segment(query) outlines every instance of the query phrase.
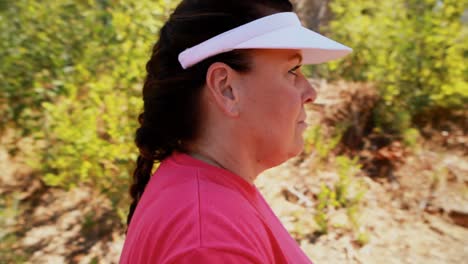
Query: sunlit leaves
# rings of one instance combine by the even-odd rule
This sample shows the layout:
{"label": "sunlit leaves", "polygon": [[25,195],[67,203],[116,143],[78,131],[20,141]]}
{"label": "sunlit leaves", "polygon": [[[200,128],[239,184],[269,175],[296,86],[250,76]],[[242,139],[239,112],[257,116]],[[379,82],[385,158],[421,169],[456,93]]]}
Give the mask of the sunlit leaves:
{"label": "sunlit leaves", "polygon": [[151,47],[157,39],[159,29],[177,1],[134,1],[126,0],[110,1],[106,0],[72,1],[42,1],[21,0],[9,2],[0,12],[0,94],[2,117],[0,125],[13,127],[21,135],[28,134],[34,137],[40,148],[39,157],[35,156],[31,164],[41,171],[45,182],[50,185],[69,188],[83,184],[91,185],[107,194],[116,206],[125,198],[129,179],[134,166],[137,150],[133,142],[138,114],[142,109],[141,89],[145,74],[145,65],[150,55]]}
{"label": "sunlit leaves", "polygon": [[341,76],[351,80],[372,81],[379,85],[386,106],[407,111],[412,115],[423,112],[433,107],[463,107],[468,101],[468,65],[467,61],[468,45],[466,38],[467,25],[462,25],[461,16],[468,6],[468,1],[450,0],[443,1],[429,0],[397,0],[379,1],[363,0],[357,1],[335,0],[329,4],[335,16],[328,27],[331,35],[354,49],[352,54],[338,63],[328,64],[328,69],[322,72],[328,77]]}

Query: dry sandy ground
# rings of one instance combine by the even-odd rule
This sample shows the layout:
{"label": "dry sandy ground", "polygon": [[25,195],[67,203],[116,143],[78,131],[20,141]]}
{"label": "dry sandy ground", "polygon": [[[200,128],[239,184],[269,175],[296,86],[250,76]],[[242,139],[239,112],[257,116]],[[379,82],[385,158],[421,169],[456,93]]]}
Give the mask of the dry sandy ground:
{"label": "dry sandy ground", "polygon": [[[446,154],[442,159],[430,160],[434,166],[452,166],[455,177],[459,177],[456,182],[444,179],[445,184],[441,184],[432,193],[428,191],[431,180],[428,175],[432,171],[420,169],[424,164],[420,161],[427,158],[416,157],[408,164],[401,167],[397,173],[398,182],[392,183],[378,183],[366,177],[362,177],[368,188],[360,215],[360,228],[366,231],[369,235],[369,242],[363,246],[358,246],[352,233],[348,230],[340,228],[333,229],[327,234],[310,243],[310,239],[298,239],[302,247],[315,263],[468,263],[468,228],[453,224],[452,218],[446,215],[451,210],[468,213],[468,195],[467,191],[468,175],[468,163],[466,158],[463,159],[455,155]],[[333,171],[323,171],[312,173],[306,162],[298,167],[292,167],[287,165],[271,170],[258,181],[263,188],[263,192],[277,213],[292,233],[300,233],[290,221],[302,222],[305,218],[312,222],[314,201],[310,200],[313,207],[307,210],[308,206],[294,209],[279,193],[279,188],[282,184],[304,189],[304,185],[314,192],[318,181],[325,182],[333,177]],[[431,204],[432,209],[431,213],[422,207],[425,202],[425,195],[432,199]],[[331,221],[343,222],[343,214],[338,212]],[[293,210],[300,211],[299,219],[291,219],[290,215],[294,215]]]}

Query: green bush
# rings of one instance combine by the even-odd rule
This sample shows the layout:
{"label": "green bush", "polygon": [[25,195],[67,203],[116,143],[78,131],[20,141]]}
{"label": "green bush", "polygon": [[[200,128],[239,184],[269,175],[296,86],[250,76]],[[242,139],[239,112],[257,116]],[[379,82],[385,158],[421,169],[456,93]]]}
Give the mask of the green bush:
{"label": "green bush", "polygon": [[0,107],[7,112],[1,121],[1,127],[14,127],[20,136],[27,135],[34,137],[38,153],[29,153],[31,165],[41,173],[46,184],[68,188],[86,184],[107,194],[123,219],[128,204],[125,200],[130,177],[138,151],[133,142],[134,133],[137,126],[137,117],[142,108],[141,89],[145,73],[145,64],[149,58],[152,44],[157,40],[157,32],[177,1],[122,0],[116,1],[101,0],[91,1],[47,1],[43,3],[28,0],[6,2],[0,11],[0,76],[1,98],[8,103]]}
{"label": "green bush", "polygon": [[362,181],[356,178],[356,174],[360,171],[360,166],[358,163],[358,158],[351,159],[346,156],[337,156],[335,162],[337,168],[338,180],[331,186],[321,185],[321,189],[317,196],[316,213],[315,211],[314,219],[319,228],[318,232],[324,234],[328,232],[329,222],[329,213],[330,209],[345,209],[348,218],[352,226],[353,230],[357,231],[361,229],[359,223],[360,206],[367,189]]}
{"label": "green bush", "polygon": [[325,131],[324,126],[317,124],[307,129],[304,134],[304,154],[308,155],[312,153],[317,156],[319,162],[325,162],[329,157],[332,152],[337,146],[341,140],[343,134],[347,127],[347,124],[341,124],[337,125],[331,135],[328,133],[331,131]]}
{"label": "green bush", "polygon": [[342,60],[319,66],[317,69],[320,74],[328,78],[336,78],[343,77],[349,80],[374,82],[378,84],[384,102],[376,112],[376,117],[381,126],[400,133],[411,124],[411,118],[434,107],[455,108],[464,107],[468,102],[468,65],[466,61],[468,54],[467,25],[462,23],[461,16],[468,7],[468,0],[448,0],[444,1],[428,0],[392,0],[384,1],[362,0],[355,1],[335,0],[329,3],[334,16],[327,29],[334,38],[348,45],[354,49],[351,55]]}
{"label": "green bush", "polygon": [[[0,123],[1,128],[10,125],[16,126],[20,135],[28,135],[35,130],[41,129],[43,113],[41,109],[43,102],[51,102],[59,95],[67,94],[65,84],[79,81],[86,82],[83,78],[77,77],[76,64],[82,61],[85,52],[90,50],[93,41],[100,39],[104,44],[112,38],[112,31],[106,24],[108,14],[104,2],[94,3],[83,1],[47,1],[43,3],[36,1],[18,0],[20,1],[5,1],[0,12],[0,86],[0,97],[5,104],[2,104],[2,119]],[[87,69],[92,72],[97,71],[97,60],[95,64],[86,64]]]}

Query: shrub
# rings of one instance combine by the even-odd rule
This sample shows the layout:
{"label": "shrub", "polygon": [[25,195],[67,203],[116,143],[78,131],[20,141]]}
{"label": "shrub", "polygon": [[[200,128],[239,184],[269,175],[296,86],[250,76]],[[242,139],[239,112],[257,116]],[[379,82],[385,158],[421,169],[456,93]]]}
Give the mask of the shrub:
{"label": "shrub", "polygon": [[462,21],[461,16],[468,6],[468,1],[450,0],[445,1],[427,0],[395,0],[383,1],[361,0],[357,1],[335,0],[330,2],[330,8],[334,16],[327,29],[333,37],[355,49],[351,55],[342,60],[319,66],[317,69],[320,75],[330,78],[343,77],[349,80],[374,82],[378,85],[382,98],[382,105],[375,113],[381,127],[394,132],[402,132],[411,125],[411,117],[435,107],[454,108],[464,107],[468,102],[468,66],[465,62],[468,54],[468,43],[466,39],[468,28]]}
{"label": "shrub", "polygon": [[361,229],[359,225],[359,214],[361,201],[367,190],[362,182],[355,177],[360,170],[360,166],[358,163],[358,158],[350,159],[346,156],[337,156],[335,162],[337,168],[338,180],[331,186],[321,185],[321,189],[318,195],[315,215],[313,217],[319,228],[318,232],[323,234],[328,232],[330,218],[329,213],[330,210],[341,209],[345,209],[352,228],[356,231]]}
{"label": "shrub", "polygon": [[1,106],[6,113],[0,126],[14,126],[20,136],[28,134],[34,136],[38,153],[28,153],[31,165],[41,173],[46,184],[68,188],[86,184],[107,194],[123,219],[128,204],[125,200],[130,177],[138,151],[133,142],[134,133],[137,127],[137,114],[143,107],[140,92],[145,72],[145,65],[160,27],[177,1],[132,1],[128,0],[110,1],[105,0],[87,1],[48,1],[44,3],[26,0],[8,2],[0,12],[0,75],[1,99],[7,101],[7,106]]}

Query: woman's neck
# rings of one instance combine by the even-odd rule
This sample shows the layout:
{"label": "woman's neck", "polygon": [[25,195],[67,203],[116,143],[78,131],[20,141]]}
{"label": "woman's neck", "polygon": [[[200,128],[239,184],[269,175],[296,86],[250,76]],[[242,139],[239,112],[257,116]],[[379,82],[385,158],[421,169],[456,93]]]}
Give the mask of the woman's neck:
{"label": "woman's neck", "polygon": [[243,153],[238,146],[228,146],[225,141],[217,141],[213,138],[208,142],[201,140],[199,140],[187,146],[189,155],[199,160],[201,160],[209,164],[222,168],[242,177],[247,181],[252,184],[258,175],[262,170],[258,169],[258,165],[255,160],[246,153]]}

